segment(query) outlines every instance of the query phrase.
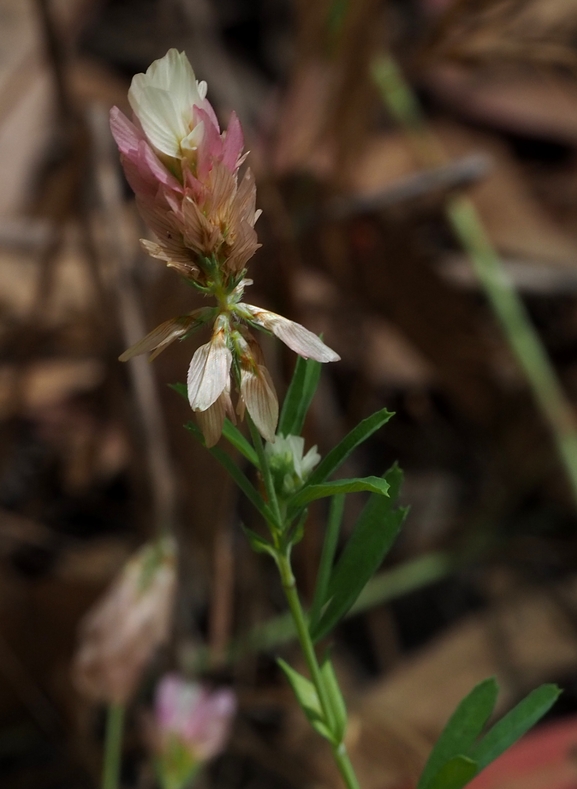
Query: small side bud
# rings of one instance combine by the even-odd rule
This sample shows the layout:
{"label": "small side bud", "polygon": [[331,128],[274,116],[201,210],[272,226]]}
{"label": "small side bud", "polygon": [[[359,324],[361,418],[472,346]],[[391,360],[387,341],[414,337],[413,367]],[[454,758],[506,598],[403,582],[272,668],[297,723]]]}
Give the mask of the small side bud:
{"label": "small side bud", "polygon": [[276,488],[278,494],[284,497],[290,496],[302,487],[321,458],[315,445],[304,456],[304,438],[292,435],[286,436],[278,435],[273,443],[267,443],[265,447]]}

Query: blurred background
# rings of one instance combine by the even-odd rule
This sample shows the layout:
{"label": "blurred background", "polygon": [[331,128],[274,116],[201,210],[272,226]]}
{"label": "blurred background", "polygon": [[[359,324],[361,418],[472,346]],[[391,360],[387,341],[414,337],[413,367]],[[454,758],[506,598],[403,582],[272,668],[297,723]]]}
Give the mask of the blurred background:
{"label": "blurred background", "polygon": [[[172,345],[156,362],[117,363],[118,354],[162,321],[191,309],[191,293],[173,272],[143,254],[137,240],[145,235],[108,130],[108,111],[115,103],[126,113],[129,79],[173,46],[186,51],[224,126],[234,108],[242,121],[263,214],[257,226],[262,247],[251,262],[252,302],[285,314],[321,334],[343,361],[326,367],[304,434],[323,454],[359,420],[386,406],[397,416],[355,455],[347,474],[379,474],[397,458],[406,473],[402,499],[412,507],[406,526],[363,607],[335,633],[333,655],[351,707],[350,750],[364,789],[407,789],[414,786],[432,743],[460,698],[485,676],[499,677],[502,712],[540,681],[558,681],[566,691],[552,714],[568,739],[533,769],[533,789],[577,787],[577,501],[547,421],[536,403],[445,209],[459,194],[471,201],[558,374],[571,410],[577,406],[577,0],[0,0],[0,785],[5,789],[77,789],[98,786],[104,713],[78,695],[69,676],[78,623],[135,548],[162,522],[172,523],[181,548],[181,578],[173,642],[157,658],[130,713],[122,779],[126,787],[154,787],[143,743],[141,720],[150,698],[150,678],[172,667],[234,686],[241,704],[229,748],[205,774],[202,785],[226,789],[340,786],[323,745],[313,737],[273,659],[280,653],[297,660],[282,619],[283,597],[267,557],[252,555],[238,524],[254,518],[220,467],[182,427],[192,417],[186,402],[167,386],[184,380],[195,342]],[[294,559],[305,601],[312,593],[326,513],[316,509]],[[295,357],[271,341],[264,349],[279,392],[286,391]],[[345,531],[362,505],[361,498],[346,510]],[[490,786],[529,786],[512,775]],[[388,78],[373,80],[375,58]]]}

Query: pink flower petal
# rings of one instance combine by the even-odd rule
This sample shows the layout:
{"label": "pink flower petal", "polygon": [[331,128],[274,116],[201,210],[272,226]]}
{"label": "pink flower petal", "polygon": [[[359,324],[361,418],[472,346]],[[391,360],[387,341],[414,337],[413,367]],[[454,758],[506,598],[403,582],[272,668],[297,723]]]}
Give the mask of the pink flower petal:
{"label": "pink flower petal", "polygon": [[222,163],[231,171],[238,170],[239,162],[244,144],[244,140],[240,122],[235,112],[233,111],[230,118],[227,130],[225,134],[222,149]]}

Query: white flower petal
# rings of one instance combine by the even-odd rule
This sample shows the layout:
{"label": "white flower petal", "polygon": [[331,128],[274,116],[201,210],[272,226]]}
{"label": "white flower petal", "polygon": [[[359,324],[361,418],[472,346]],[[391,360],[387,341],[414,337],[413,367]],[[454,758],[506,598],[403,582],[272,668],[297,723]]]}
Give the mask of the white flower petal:
{"label": "white flower petal", "polygon": [[301,325],[275,313],[247,304],[239,304],[238,308],[247,310],[255,323],[270,331],[285,343],[289,348],[305,358],[311,358],[319,362],[331,362],[340,360],[340,356],[327,346],[313,333]]}
{"label": "white flower petal", "polygon": [[189,368],[187,382],[189,402],[193,411],[205,411],[216,401],[228,384],[233,356],[227,346],[222,332],[217,332],[210,342],[198,348],[194,355]]}
{"label": "white flower petal", "polygon": [[130,103],[141,124],[144,132],[149,141],[160,151],[170,156],[175,157],[179,155],[181,140],[189,134],[189,127],[170,93],[154,86],[145,86],[140,92],[138,104]]}
{"label": "white flower petal", "polygon": [[153,62],[145,74],[138,74],[133,78],[128,96],[130,104],[150,142],[160,151],[170,156],[178,156],[180,143],[189,134],[192,121],[193,105],[200,105],[202,101],[193,70],[185,54],[172,49],[161,59]]}
{"label": "white flower petal", "polygon": [[196,150],[202,142],[204,135],[204,122],[200,121],[192,130],[190,133],[181,140],[180,146],[182,150]]}

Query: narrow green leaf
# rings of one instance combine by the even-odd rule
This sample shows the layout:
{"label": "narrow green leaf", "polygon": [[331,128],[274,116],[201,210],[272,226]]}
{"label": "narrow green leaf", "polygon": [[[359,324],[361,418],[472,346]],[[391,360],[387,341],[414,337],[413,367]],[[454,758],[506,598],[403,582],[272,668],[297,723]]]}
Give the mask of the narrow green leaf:
{"label": "narrow green leaf", "polygon": [[283,436],[292,435],[300,435],[309,408],[318,385],[322,364],[311,359],[306,360],[299,356],[296,363],[294,373],[282,407],[277,432]]}
{"label": "narrow green leaf", "polygon": [[533,691],[495,724],[480,742],[469,753],[470,757],[478,762],[480,771],[492,762],[529,730],[554,704],[561,692],[561,691],[554,683],[541,686]]}
{"label": "narrow green leaf", "polygon": [[394,465],[384,476],[384,480],[390,487],[390,496],[374,495],[370,497],[361,514],[350,538],[331,576],[326,593],[326,601],[319,620],[310,629],[312,640],[317,641],[329,632],[350,609],[367,583],[379,566],[393,543],[408,511],[403,508],[393,509],[403,476],[398,466]]}
{"label": "narrow green leaf", "polygon": [[312,682],[297,672],[283,660],[278,657],[277,662],[285,674],[293,690],[298,702],[310,723],[317,732],[330,741],[334,743],[334,738],[326,724],[319,699],[315,688]]}
{"label": "narrow green leaf", "polygon": [[274,546],[265,539],[252,530],[241,524],[241,527],[249,542],[253,550],[258,553],[266,553],[274,557],[275,557],[276,553]]}
{"label": "narrow green leaf", "polygon": [[[223,429],[223,436],[250,462],[258,469],[258,460],[255,452],[250,444],[228,418],[225,418]],[[183,383],[169,384],[169,387],[179,394],[185,399],[188,400],[187,386]]]}
{"label": "narrow green leaf", "polygon": [[250,444],[242,434],[228,418],[225,418],[223,429],[223,435],[229,443],[233,446],[254,466],[258,469],[259,467],[258,459],[256,453]]}
{"label": "narrow green leaf", "polygon": [[479,770],[476,762],[462,755],[459,755],[451,759],[443,765],[433,778],[429,785],[430,789],[463,789],[477,774]]}
{"label": "narrow green leaf", "polygon": [[337,548],[340,529],[344,509],[345,497],[344,493],[333,497],[330,507],[325,537],[323,545],[315,589],[309,617],[310,628],[313,629],[320,616],[322,608],[326,601],[326,593],[333,565],[335,553]]}
{"label": "narrow green leaf", "polygon": [[321,671],[326,689],[327,689],[331,710],[332,717],[331,726],[335,738],[339,743],[343,741],[346,732],[347,722],[347,714],[346,705],[331,661],[328,654],[321,665]]}
{"label": "narrow green leaf", "polygon": [[323,482],[331,476],[358,446],[365,441],[375,432],[388,422],[394,414],[386,409],[382,409],[362,421],[341,440],[338,445],[331,450],[321,462],[308,480],[308,484],[315,485]]}
{"label": "narrow green leaf", "polygon": [[450,760],[460,755],[469,755],[472,747],[479,736],[492,713],[498,696],[498,686],[494,678],[490,678],[480,683],[462,700],[444,728],[431,753],[421,776],[417,789],[432,789],[432,781],[442,767]]}
{"label": "narrow green leaf", "polygon": [[338,480],[327,482],[317,485],[307,486],[296,493],[288,502],[288,506],[291,511],[297,510],[315,500],[332,496],[338,494],[361,492],[366,491],[379,494],[383,496],[388,496],[389,487],[389,483],[381,477],[369,476],[370,477],[352,479]]}
{"label": "narrow green leaf", "polygon": [[180,383],[170,384],[168,386],[180,395],[186,400],[188,400],[188,396],[187,387],[184,383]]}
{"label": "narrow green leaf", "polygon": [[[258,492],[245,475],[228,454],[217,446],[209,449],[210,453],[226,469],[237,485],[261,514],[269,524],[275,523],[274,517],[271,511]],[[185,426],[204,447],[205,445],[204,438],[201,432],[194,422],[188,422]]]}

